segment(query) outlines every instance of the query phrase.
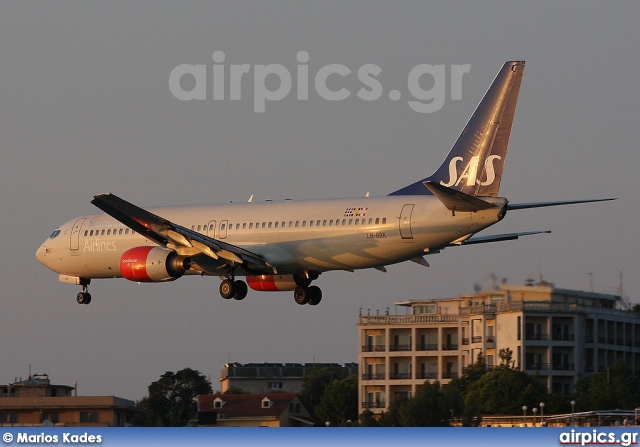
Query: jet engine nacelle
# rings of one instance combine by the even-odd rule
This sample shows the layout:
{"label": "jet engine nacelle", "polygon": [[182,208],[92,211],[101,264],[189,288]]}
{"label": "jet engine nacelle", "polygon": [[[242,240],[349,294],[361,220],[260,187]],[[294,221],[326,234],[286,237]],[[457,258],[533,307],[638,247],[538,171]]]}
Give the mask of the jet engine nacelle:
{"label": "jet engine nacelle", "polygon": [[251,289],[258,291],[288,291],[293,290],[298,286],[295,281],[293,275],[246,275],[246,282]]}
{"label": "jet engine nacelle", "polygon": [[182,276],[190,267],[191,263],[189,259],[178,255],[174,252],[160,247],[144,246],[140,246],[128,250],[124,252],[120,260],[120,271],[123,277],[129,280],[137,282],[159,282],[173,280]]}

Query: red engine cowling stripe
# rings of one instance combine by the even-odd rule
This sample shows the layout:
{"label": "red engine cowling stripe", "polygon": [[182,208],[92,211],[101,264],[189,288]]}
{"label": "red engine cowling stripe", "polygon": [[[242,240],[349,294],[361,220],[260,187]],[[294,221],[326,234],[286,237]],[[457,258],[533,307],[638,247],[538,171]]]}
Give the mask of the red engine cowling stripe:
{"label": "red engine cowling stripe", "polygon": [[150,252],[155,247],[149,246],[143,246],[139,247],[136,247],[126,251],[122,256],[120,262],[120,270],[124,278],[125,278],[131,281],[140,282],[151,282],[152,280],[147,273],[146,268],[147,258]]}
{"label": "red engine cowling stripe", "polygon": [[269,275],[252,276],[248,275],[246,278],[248,284],[253,290],[260,291],[279,291],[276,284],[273,276]]}

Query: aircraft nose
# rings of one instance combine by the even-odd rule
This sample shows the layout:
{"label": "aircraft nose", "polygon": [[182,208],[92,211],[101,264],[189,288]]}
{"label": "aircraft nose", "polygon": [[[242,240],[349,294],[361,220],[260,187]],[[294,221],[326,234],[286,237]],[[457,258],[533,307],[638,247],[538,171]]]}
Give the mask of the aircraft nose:
{"label": "aircraft nose", "polygon": [[46,266],[47,266],[47,257],[48,251],[46,247],[46,242],[45,242],[37,249],[36,254],[36,259],[42,264]]}

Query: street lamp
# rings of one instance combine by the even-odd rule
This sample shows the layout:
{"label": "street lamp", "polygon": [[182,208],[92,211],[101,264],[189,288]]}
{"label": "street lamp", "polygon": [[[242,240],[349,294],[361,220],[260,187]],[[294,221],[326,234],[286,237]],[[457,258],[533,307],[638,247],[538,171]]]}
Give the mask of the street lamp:
{"label": "street lamp", "polygon": [[526,426],[526,412],[528,408],[525,404],[522,408],[523,412],[523,424],[525,428]]}
{"label": "street lamp", "polygon": [[575,410],[574,412],[575,404],[576,404],[575,400],[573,400],[570,402],[571,408],[572,406],[572,410],[571,425],[574,426],[575,426]]}
{"label": "street lamp", "polygon": [[541,411],[541,425],[544,424],[544,408],[545,404],[546,403],[542,402],[539,404]]}
{"label": "street lamp", "polygon": [[536,426],[536,422],[537,408],[535,407],[533,407],[532,410],[534,417],[533,421],[533,425],[534,427]]}

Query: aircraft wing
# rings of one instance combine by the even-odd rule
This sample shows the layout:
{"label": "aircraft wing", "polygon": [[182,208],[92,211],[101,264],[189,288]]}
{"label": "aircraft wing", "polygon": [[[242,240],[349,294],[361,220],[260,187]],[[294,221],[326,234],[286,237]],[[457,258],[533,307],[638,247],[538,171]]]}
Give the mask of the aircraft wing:
{"label": "aircraft wing", "polygon": [[229,262],[246,266],[253,270],[275,273],[274,268],[261,256],[240,247],[215,239],[174,223],[141,208],[110,193],[95,195],[91,203],[133,230],[162,246],[166,247],[171,244],[195,249],[201,253],[214,259],[221,258]]}

